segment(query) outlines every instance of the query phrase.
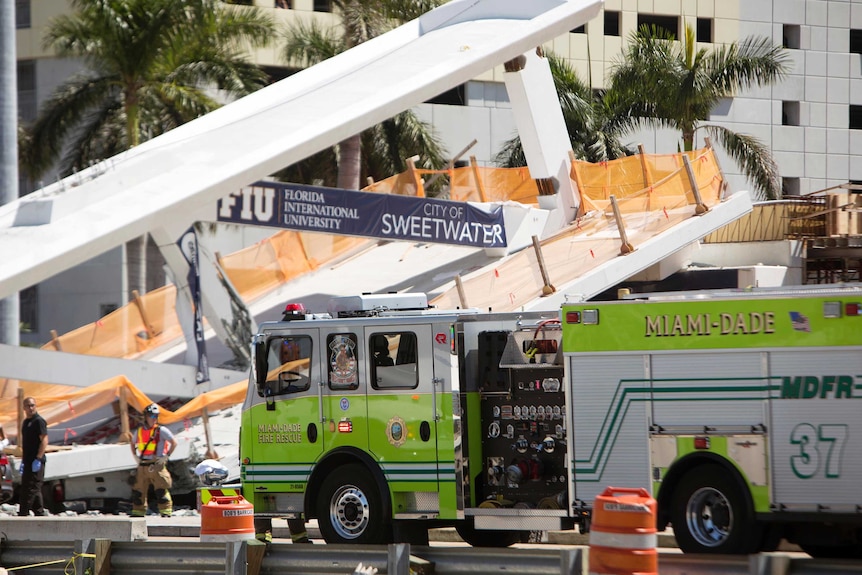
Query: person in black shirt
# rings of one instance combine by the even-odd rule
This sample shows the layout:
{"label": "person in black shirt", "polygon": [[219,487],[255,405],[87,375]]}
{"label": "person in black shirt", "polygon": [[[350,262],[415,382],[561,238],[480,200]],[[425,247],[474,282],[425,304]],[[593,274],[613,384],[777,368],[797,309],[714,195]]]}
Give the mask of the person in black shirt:
{"label": "person in black shirt", "polygon": [[35,397],[26,397],[23,403],[24,409],[27,416],[23,423],[21,440],[22,456],[20,471],[22,478],[19,502],[19,516],[29,516],[31,509],[37,516],[46,514],[43,503],[42,492],[46,461],[45,452],[48,445],[47,422],[37,413]]}

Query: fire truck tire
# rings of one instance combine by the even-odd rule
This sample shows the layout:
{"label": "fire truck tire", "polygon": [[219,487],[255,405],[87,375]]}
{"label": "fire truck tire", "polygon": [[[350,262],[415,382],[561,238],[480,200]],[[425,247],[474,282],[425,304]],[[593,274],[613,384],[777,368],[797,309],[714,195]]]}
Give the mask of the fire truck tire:
{"label": "fire truck tire", "polygon": [[524,532],[518,531],[482,530],[475,528],[473,517],[469,517],[463,521],[459,521],[456,525],[456,531],[462,539],[473,547],[506,547],[521,542]]}
{"label": "fire truck tire", "polygon": [[685,474],[677,487],[671,510],[671,522],[679,548],[685,553],[747,554],[758,551],[762,537],[762,526],[755,521],[752,508],[740,486],[725,468],[714,464],[698,466]]}
{"label": "fire truck tire", "polygon": [[377,544],[390,543],[391,537],[388,527],[390,522],[384,511],[384,507],[379,489],[364,466],[357,464],[347,464],[325,478],[321,485],[317,502],[318,520],[320,530],[326,542],[331,544],[344,543]]}

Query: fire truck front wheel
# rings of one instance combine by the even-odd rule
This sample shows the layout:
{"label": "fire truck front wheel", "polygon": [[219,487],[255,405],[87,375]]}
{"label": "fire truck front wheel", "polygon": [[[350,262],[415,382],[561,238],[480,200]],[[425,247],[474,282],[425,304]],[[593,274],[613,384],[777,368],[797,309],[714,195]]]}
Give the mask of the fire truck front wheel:
{"label": "fire truck front wheel", "polygon": [[756,551],[761,541],[760,525],[754,520],[753,511],[741,487],[726,469],[717,464],[700,465],[685,474],[677,487],[671,510],[671,523],[680,549],[686,553],[745,554]]}
{"label": "fire truck front wheel", "polygon": [[317,503],[319,527],[326,543],[343,543],[378,544],[388,543],[390,538],[387,531],[388,519],[385,515],[383,502],[379,491],[373,479],[363,466],[356,464],[350,464],[342,467],[325,478],[321,485]]}

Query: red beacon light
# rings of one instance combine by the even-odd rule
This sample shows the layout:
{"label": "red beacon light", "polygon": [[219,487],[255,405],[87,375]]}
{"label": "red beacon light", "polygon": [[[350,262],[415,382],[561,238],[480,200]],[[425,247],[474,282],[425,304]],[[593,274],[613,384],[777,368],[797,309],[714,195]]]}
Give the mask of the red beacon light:
{"label": "red beacon light", "polygon": [[306,312],[304,305],[301,303],[288,303],[285,307],[283,315],[282,321],[290,321],[300,319],[304,319]]}

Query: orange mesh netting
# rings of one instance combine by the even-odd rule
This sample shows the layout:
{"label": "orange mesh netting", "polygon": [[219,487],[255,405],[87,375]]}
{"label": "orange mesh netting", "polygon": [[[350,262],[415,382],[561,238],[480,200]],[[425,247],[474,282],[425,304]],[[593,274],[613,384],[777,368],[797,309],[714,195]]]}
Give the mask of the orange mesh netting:
{"label": "orange mesh netting", "polygon": [[[694,216],[695,197],[680,155],[674,156],[634,156],[599,164],[574,161],[572,167],[572,179],[583,184],[580,188],[584,214],[566,229],[539,243],[551,286],[565,284],[620,255],[620,234],[610,206],[611,194],[617,200],[629,241],[635,245]],[[453,287],[433,299],[431,303],[442,309],[469,307],[499,311],[514,311],[542,295],[545,286],[535,250],[526,249],[508,257],[490,271],[480,272],[461,281],[461,289]],[[720,202],[723,180],[711,148],[689,153],[698,190],[705,205],[712,206]],[[644,162],[654,184],[644,187]]]}

